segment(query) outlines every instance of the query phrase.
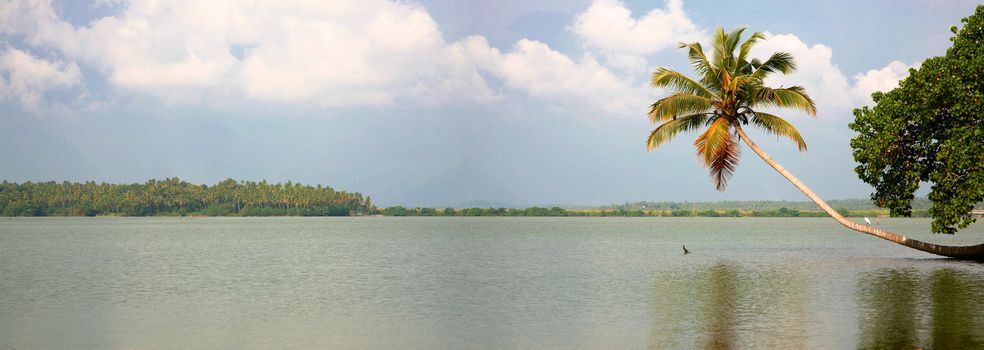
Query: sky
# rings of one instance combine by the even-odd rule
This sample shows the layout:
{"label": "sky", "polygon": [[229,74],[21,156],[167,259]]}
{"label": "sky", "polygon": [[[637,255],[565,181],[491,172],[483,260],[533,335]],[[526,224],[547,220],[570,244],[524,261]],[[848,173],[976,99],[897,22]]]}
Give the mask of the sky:
{"label": "sky", "polygon": [[950,27],[973,12],[975,1],[760,1],[722,5],[719,1],[514,0],[492,1],[423,0],[419,1],[353,0],[314,1],[0,0],[0,179],[11,181],[85,181],[129,183],[170,176],[205,185],[227,179],[286,181],[326,185],[371,196],[380,205],[447,207],[478,200],[508,206],[554,205],[601,205],[631,201],[804,200],[798,191],[747,148],[726,192],[717,191],[692,150],[693,135],[685,135],[649,153],[643,142],[654,127],[646,118],[647,107],[667,91],[648,87],[648,77],[657,66],[691,73],[678,42],[705,42],[716,27],[745,27],[768,35],[752,54],[759,58],[780,50],[794,54],[799,67],[795,73],[766,80],[774,86],[803,85],[818,104],[816,119],[794,111],[781,113],[800,130],[810,149],[801,154],[793,144],[751,129],[748,135],[821,196],[830,199],[867,197],[872,189],[856,178],[850,145],[852,109],[871,104],[870,93],[890,90],[925,58],[942,55],[949,46]]}

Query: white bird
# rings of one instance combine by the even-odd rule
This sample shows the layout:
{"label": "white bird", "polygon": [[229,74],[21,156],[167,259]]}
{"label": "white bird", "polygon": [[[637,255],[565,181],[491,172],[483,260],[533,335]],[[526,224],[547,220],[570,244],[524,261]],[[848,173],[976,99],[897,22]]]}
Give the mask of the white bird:
{"label": "white bird", "polygon": [[872,224],[869,218],[868,217],[864,217],[864,221],[869,225],[871,225]]}

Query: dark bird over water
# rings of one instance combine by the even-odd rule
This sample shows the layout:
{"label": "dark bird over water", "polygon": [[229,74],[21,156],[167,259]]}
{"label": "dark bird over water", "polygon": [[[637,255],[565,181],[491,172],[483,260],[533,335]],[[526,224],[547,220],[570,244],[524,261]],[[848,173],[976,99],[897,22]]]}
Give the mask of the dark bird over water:
{"label": "dark bird over water", "polygon": [[690,252],[685,246],[684,244],[683,247],[684,254],[689,254]]}

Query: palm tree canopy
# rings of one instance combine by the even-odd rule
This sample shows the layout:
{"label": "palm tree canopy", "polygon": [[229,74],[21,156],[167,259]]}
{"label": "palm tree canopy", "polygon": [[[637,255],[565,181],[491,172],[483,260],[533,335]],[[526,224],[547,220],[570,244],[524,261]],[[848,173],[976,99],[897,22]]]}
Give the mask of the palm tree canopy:
{"label": "palm tree canopy", "polygon": [[661,123],[651,133],[647,141],[647,149],[651,150],[667,142],[681,132],[704,130],[694,143],[699,160],[708,168],[717,189],[723,191],[738,162],[740,151],[736,127],[750,124],[777,136],[786,137],[796,143],[800,151],[805,151],[807,147],[799,132],[789,123],[779,116],[759,111],[760,108],[789,108],[804,111],[813,117],[817,114],[815,104],[802,87],[796,86],[775,88],[766,86],[762,81],[773,73],[788,74],[796,70],[795,61],[790,53],[776,52],[763,61],[749,56],[754,45],[766,37],[758,31],[742,41],[743,27],[727,33],[719,26],[712,39],[711,57],[708,57],[700,43],[681,43],[679,47],[688,50],[688,58],[699,79],[695,80],[679,72],[666,68],[659,68],[654,71],[650,83],[653,88],[668,88],[672,93],[652,104],[648,116],[653,123]]}

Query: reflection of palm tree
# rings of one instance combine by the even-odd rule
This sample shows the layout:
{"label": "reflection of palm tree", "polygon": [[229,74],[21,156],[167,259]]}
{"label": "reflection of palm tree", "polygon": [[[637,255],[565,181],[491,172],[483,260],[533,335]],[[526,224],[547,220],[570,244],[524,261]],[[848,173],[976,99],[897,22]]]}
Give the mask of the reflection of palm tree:
{"label": "reflection of palm tree", "polygon": [[738,302],[742,297],[738,288],[739,280],[738,271],[735,267],[723,264],[719,264],[699,270],[683,269],[663,272],[655,281],[654,312],[654,322],[649,349],[685,348],[724,349],[737,348],[735,332],[736,325],[739,321],[737,316]]}
{"label": "reflection of palm tree", "polygon": [[[746,271],[732,265],[721,263],[696,270],[685,268],[662,272],[654,281],[654,310],[649,349],[682,348],[719,349],[751,348],[782,349],[806,348],[806,287],[802,277],[797,271]],[[740,335],[739,330],[755,330]]]}
{"label": "reflection of palm tree", "polygon": [[706,322],[705,337],[701,345],[704,349],[737,349],[735,327],[738,320],[736,316],[737,306],[739,298],[737,269],[731,266],[722,264],[711,267],[707,274],[709,284],[703,318]]}

